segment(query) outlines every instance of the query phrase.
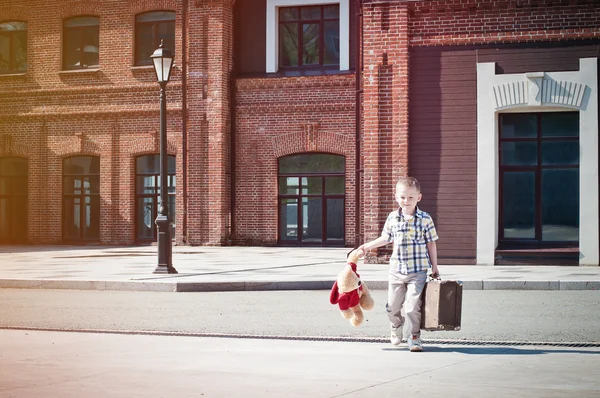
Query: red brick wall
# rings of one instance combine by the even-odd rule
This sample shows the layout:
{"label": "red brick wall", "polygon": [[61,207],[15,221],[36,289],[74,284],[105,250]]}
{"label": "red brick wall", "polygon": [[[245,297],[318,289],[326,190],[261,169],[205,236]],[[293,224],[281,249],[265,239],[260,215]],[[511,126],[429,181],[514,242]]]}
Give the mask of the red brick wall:
{"label": "red brick wall", "polygon": [[391,3],[387,4],[366,4],[364,8],[364,26],[363,41],[364,45],[363,100],[363,137],[362,150],[364,175],[363,196],[363,211],[364,241],[369,241],[378,237],[388,214],[397,206],[394,200],[394,186],[399,177],[408,174],[408,78],[409,74],[408,61],[408,9],[404,4]]}
{"label": "red brick wall", "polygon": [[553,41],[579,38],[600,38],[600,13],[598,1],[592,0],[438,0],[412,2],[409,19],[410,41],[411,46],[481,44],[534,41]]}
{"label": "red brick wall", "polygon": [[350,74],[343,75],[285,78],[239,78],[236,85],[236,127],[235,148],[236,168],[235,187],[236,191],[235,224],[233,242],[237,244],[261,244],[272,245],[277,243],[277,161],[279,157],[301,152],[325,152],[346,156],[346,241],[353,242],[355,213],[354,208],[355,132],[354,125],[355,105],[354,76]]}
{"label": "red brick wall", "polygon": [[[29,160],[29,242],[34,243],[62,243],[62,160],[68,156],[85,155],[99,156],[101,160],[101,225],[100,239],[102,244],[131,244],[134,240],[134,221],[135,209],[134,190],[135,156],[158,153],[159,112],[158,107],[158,89],[152,68],[133,68],[133,33],[135,13],[160,9],[177,9],[177,37],[181,37],[181,2],[171,1],[96,2],[22,1],[8,6],[0,6],[1,20],[24,20],[28,22],[28,69],[26,75],[0,76],[0,135],[4,138],[9,137],[11,145],[0,148],[0,156],[22,156]],[[100,16],[100,69],[95,71],[61,72],[62,18],[85,14]],[[171,82],[167,88],[169,153],[177,156],[177,171],[179,176],[182,170],[181,153],[181,61],[180,57],[181,39],[176,39],[176,68]],[[183,209],[179,200],[177,206],[177,225],[181,225]],[[177,197],[183,195],[178,185]],[[181,229],[176,238],[181,241]]]}

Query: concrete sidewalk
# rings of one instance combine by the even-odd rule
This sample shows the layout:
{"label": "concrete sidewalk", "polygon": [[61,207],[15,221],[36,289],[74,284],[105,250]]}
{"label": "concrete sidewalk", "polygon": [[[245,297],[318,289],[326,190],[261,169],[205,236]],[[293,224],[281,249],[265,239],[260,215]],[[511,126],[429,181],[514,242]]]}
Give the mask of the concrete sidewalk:
{"label": "concrete sidewalk", "polygon": [[[173,264],[179,273],[171,275],[159,275],[153,274],[157,261],[157,246],[112,247],[50,246],[1,246],[0,251],[0,288],[70,289],[89,290],[161,291],[170,292],[269,290],[329,290],[335,278],[344,265],[348,248],[231,247],[205,247],[173,246]],[[461,280],[466,290],[600,290],[600,267],[564,266],[485,266],[459,265],[449,266],[439,265],[442,279]],[[361,276],[371,289],[387,289],[387,264],[364,264],[360,262],[358,269]]]}

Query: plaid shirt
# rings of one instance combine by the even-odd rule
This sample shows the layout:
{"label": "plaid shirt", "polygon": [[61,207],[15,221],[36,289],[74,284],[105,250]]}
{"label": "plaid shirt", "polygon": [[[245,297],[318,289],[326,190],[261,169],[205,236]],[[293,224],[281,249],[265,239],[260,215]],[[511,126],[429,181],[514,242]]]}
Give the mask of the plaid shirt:
{"label": "plaid shirt", "polygon": [[389,242],[394,242],[393,252],[390,258],[390,273],[398,273],[405,274],[421,272],[426,272],[431,265],[426,244],[426,243],[438,240],[438,236],[431,216],[427,213],[416,208],[413,218],[407,220],[402,213],[401,209],[391,212],[387,218],[381,236]]}

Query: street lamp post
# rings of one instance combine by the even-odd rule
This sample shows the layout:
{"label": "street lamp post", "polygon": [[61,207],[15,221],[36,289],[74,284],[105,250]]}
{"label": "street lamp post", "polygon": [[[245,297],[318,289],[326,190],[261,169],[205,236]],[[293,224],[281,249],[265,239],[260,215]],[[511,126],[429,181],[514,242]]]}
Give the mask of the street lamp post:
{"label": "street lamp post", "polygon": [[160,200],[159,211],[155,222],[157,227],[158,264],[153,273],[158,274],[174,274],[178,271],[172,266],[172,250],[171,221],[169,216],[168,199],[168,163],[167,140],[166,113],[166,94],[165,89],[170,77],[171,70],[173,62],[173,56],[171,51],[165,48],[162,41],[159,47],[151,56],[155,69],[157,80],[160,86]]}

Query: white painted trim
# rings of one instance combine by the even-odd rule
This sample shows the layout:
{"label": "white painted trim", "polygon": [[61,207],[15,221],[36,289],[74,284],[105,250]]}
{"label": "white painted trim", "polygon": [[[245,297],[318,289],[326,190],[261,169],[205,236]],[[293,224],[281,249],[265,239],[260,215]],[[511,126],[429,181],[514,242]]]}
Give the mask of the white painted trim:
{"label": "white painted trim", "polygon": [[580,110],[580,235],[579,239],[580,257],[579,265],[599,265],[599,234],[598,137],[598,103],[597,58],[580,59],[580,70],[572,72],[542,72],[523,74],[495,75],[495,63],[477,63],[477,151],[477,264],[493,264],[498,240],[498,207],[499,203],[498,186],[498,112],[534,112]]}
{"label": "white painted trim", "polygon": [[344,71],[349,69],[349,60],[350,56],[349,52],[350,26],[350,15],[349,0],[267,0],[266,19],[266,73],[273,73],[278,71],[278,33],[277,29],[278,23],[278,16],[277,7],[283,7],[300,6],[329,4],[339,4],[340,8],[340,70]]}

